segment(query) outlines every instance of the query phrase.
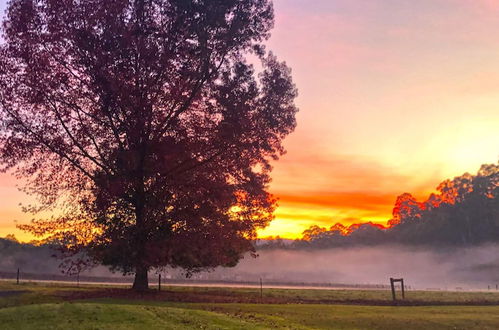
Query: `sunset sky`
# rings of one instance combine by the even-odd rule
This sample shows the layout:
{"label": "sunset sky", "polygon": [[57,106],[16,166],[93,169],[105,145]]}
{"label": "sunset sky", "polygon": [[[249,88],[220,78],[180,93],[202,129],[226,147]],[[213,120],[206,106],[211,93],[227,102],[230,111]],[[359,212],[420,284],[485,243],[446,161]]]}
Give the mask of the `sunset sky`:
{"label": "sunset sky", "polygon": [[[328,227],[337,222],[348,224],[363,221],[385,222],[389,219],[396,196],[409,191],[422,200],[441,180],[468,172],[475,173],[481,164],[498,162],[499,151],[499,0],[275,0],[276,25],[268,47],[291,67],[300,95],[297,101],[301,111],[298,115],[298,129],[284,142],[288,152],[275,166],[271,190],[280,200],[275,221],[261,233],[262,237],[271,235],[292,238],[299,237],[303,230],[314,224]],[[0,174],[0,237],[12,233],[19,238],[28,239],[15,228],[15,222],[25,223],[30,217],[21,213],[18,203],[27,203],[27,197],[15,189],[16,181],[7,174]],[[0,0],[1,11],[5,9],[5,0]]]}

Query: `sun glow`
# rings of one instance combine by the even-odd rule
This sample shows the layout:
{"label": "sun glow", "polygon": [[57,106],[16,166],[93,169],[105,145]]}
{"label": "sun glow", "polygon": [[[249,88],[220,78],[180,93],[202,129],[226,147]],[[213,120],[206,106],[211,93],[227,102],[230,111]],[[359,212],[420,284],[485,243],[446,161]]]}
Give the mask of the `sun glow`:
{"label": "sun glow", "polygon": [[[347,225],[369,221],[384,224],[390,219],[396,198],[407,191],[420,200],[426,198],[441,181],[469,172],[475,174],[481,164],[496,163],[499,157],[499,39],[491,32],[499,29],[496,0],[470,1],[386,1],[318,0],[314,1],[274,0],[276,23],[268,46],[293,69],[292,75],[299,91],[297,129],[283,142],[287,152],[279,161],[274,162],[270,190],[279,200],[274,222],[258,232],[260,237],[275,236],[298,239],[304,230],[314,225],[328,228],[338,222]],[[11,234],[22,240],[30,240],[31,236],[16,229],[16,224],[28,223],[32,215],[22,213],[17,203],[28,204],[30,199],[16,189],[16,181],[9,174],[0,174],[0,236]]]}

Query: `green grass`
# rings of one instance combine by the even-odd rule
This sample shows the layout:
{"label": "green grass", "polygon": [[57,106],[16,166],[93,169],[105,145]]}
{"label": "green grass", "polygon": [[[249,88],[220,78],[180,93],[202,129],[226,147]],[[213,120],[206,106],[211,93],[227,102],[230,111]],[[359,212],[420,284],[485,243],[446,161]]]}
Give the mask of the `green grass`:
{"label": "green grass", "polygon": [[36,283],[32,282],[28,283],[21,283],[19,286],[11,282],[0,282],[0,291],[23,291],[23,294],[4,297],[0,297],[0,310],[3,308],[36,304],[61,302],[62,300],[60,294],[67,292],[72,292],[76,290],[81,291],[89,291],[96,290],[97,287],[86,286],[86,287],[77,288],[66,285],[47,283]]}
{"label": "green grass", "polygon": [[[312,303],[303,304],[192,303],[188,302],[169,302],[165,299],[128,299],[105,298],[68,301],[64,294],[73,292],[85,293],[102,290],[102,286],[86,286],[79,288],[57,284],[27,284],[17,285],[10,283],[0,282],[0,291],[22,290],[27,291],[19,295],[0,298],[0,329],[203,329],[498,329],[499,325],[499,294],[492,292],[473,293],[469,292],[409,292],[408,296],[415,301],[440,303],[447,302],[448,306],[399,307],[389,306],[345,305],[358,300],[385,302],[391,298],[388,291],[338,290],[300,290],[268,289],[264,291],[265,295],[276,298],[293,300],[298,297]],[[245,289],[178,287],[167,287],[169,292],[197,297],[227,296],[232,297],[254,297],[259,295],[259,289]],[[498,306],[457,306],[452,304],[471,301],[497,302]],[[324,303],[329,300],[341,302],[336,304]],[[314,300],[323,304],[313,304]]]}
{"label": "green grass", "polygon": [[[263,289],[264,297],[269,298],[286,299],[309,303],[320,302],[334,302],[336,303],[358,301],[385,302],[390,302],[392,298],[390,290],[320,290],[308,289],[304,290],[300,289]],[[471,302],[478,302],[499,304],[499,292],[495,291],[485,292],[466,292],[462,291],[458,292],[446,291],[406,291],[406,301],[433,303],[442,303],[457,304]],[[210,295],[240,297],[251,297],[256,298],[260,297],[260,288],[229,288],[207,287],[165,287],[164,289],[174,292],[183,293],[194,293],[200,295]],[[397,297],[400,297],[401,292],[397,292]]]}
{"label": "green grass", "polygon": [[388,307],[366,306],[324,305],[268,305],[226,304],[203,304],[133,303],[106,300],[99,302],[47,304],[12,307],[0,309],[0,324],[6,329],[497,329],[499,325],[499,307]]}
{"label": "green grass", "polygon": [[61,304],[46,304],[6,308],[0,310],[0,324],[6,329],[143,329],[236,329],[240,328],[253,329],[262,329],[248,322],[222,314],[201,310],[181,308],[140,305],[101,304],[93,303],[63,303]]}
{"label": "green grass", "polygon": [[[335,329],[497,329],[499,325],[499,307],[392,307],[370,306],[320,305],[232,305],[205,306],[204,308],[233,316],[238,316],[243,320],[248,321],[255,320],[265,327],[272,328],[280,328]],[[192,308],[199,308],[197,305]]]}

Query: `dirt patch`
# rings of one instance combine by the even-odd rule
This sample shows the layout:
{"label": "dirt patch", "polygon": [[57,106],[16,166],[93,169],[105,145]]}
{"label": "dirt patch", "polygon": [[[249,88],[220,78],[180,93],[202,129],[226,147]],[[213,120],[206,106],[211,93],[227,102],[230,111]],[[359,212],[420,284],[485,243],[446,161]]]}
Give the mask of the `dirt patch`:
{"label": "dirt patch", "polygon": [[175,302],[204,303],[255,303],[278,304],[283,304],[290,303],[289,299],[282,298],[268,297],[261,298],[253,295],[244,295],[232,294],[227,292],[221,293],[212,292],[208,293],[196,292],[191,292],[159,291],[150,291],[143,293],[138,293],[128,289],[101,289],[103,290],[81,291],[69,291],[56,293],[58,296],[65,300],[73,300],[92,299],[107,298],[116,299],[139,300],[160,301]]}
{"label": "dirt patch", "polygon": [[282,297],[261,297],[258,295],[232,293],[227,291],[221,292],[200,292],[150,291],[143,293],[138,293],[128,289],[113,289],[115,288],[86,291],[70,291],[58,292],[57,296],[67,301],[108,298],[112,299],[141,300],[168,302],[203,303],[230,303],[253,304],[310,304],[351,305],[382,306],[498,306],[499,302],[493,301],[482,301],[478,300],[468,301],[444,302],[416,300],[401,300],[394,302],[390,300],[372,300],[362,299],[340,300],[331,300],[310,299]]}
{"label": "dirt patch", "polygon": [[0,298],[14,296],[18,295],[29,292],[27,291],[23,291],[19,290],[17,291],[0,291]]}

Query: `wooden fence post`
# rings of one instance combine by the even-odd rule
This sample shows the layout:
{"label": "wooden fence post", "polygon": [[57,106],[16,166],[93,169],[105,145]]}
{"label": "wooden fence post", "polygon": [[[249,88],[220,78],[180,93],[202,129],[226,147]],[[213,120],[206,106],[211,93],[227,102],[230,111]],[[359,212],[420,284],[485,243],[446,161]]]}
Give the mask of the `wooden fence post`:
{"label": "wooden fence post", "polygon": [[260,294],[262,300],[263,298],[263,282],[261,277],[260,279]]}
{"label": "wooden fence post", "polygon": [[393,301],[396,301],[396,296],[395,292],[394,279],[392,278],[390,278],[390,282],[392,294],[392,297]]}
{"label": "wooden fence post", "polygon": [[402,278],[401,281],[402,295],[402,299],[405,299],[405,292],[404,281]]}
{"label": "wooden fence post", "polygon": [[390,278],[390,282],[392,295],[393,302],[397,300],[396,296],[396,292],[395,283],[401,283],[401,292],[402,300],[406,299],[405,298],[405,291],[406,287],[403,278],[398,279],[392,278]]}
{"label": "wooden fence post", "polygon": [[158,291],[161,291],[161,274],[159,274],[158,281]]}
{"label": "wooden fence post", "polygon": [[17,271],[17,275],[16,280],[17,285],[19,285],[20,277],[20,270],[18,267]]}

